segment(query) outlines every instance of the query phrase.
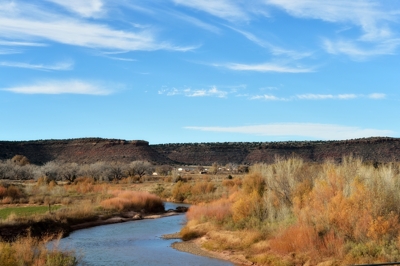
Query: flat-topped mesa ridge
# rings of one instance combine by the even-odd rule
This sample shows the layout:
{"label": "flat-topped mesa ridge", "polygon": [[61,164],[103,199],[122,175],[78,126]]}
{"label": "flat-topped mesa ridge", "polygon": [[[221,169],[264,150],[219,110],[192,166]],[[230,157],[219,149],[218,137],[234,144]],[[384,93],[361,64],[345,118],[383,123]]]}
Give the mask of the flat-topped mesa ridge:
{"label": "flat-topped mesa ridge", "polygon": [[339,141],[294,141],[272,142],[235,142],[213,143],[177,143],[152,145],[146,140],[131,140],[92,138],[86,138],[62,140],[9,141],[0,141],[0,160],[11,159],[14,155],[19,154],[26,156],[32,163],[43,164],[49,161],[56,160],[67,162],[92,163],[99,161],[114,162],[129,162],[137,160],[148,161],[157,164],[179,164],[210,165],[216,162],[222,165],[229,163],[244,164],[253,164],[258,162],[273,163],[277,157],[286,158],[294,156],[310,162],[322,162],[328,159],[339,161],[345,156],[359,157],[368,162],[393,162],[400,161],[400,138],[374,137]]}
{"label": "flat-topped mesa ridge", "polygon": [[134,140],[130,141],[117,139],[86,138],[80,139],[58,140],[15,141],[0,141],[0,159],[9,159],[18,154],[25,155],[33,164],[43,164],[49,161],[56,160],[65,162],[92,163],[100,161],[117,162],[129,162],[137,160],[149,161],[158,164],[172,164],[171,160],[161,155],[149,146],[149,142],[142,140]]}

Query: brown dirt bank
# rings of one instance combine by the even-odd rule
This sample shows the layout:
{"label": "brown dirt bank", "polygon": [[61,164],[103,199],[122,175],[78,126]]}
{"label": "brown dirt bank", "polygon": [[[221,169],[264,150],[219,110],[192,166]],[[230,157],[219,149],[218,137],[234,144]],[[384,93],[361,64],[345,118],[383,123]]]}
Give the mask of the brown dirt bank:
{"label": "brown dirt bank", "polygon": [[202,244],[205,240],[205,237],[196,239],[182,242],[176,242],[172,244],[172,247],[180,251],[190,253],[196,255],[202,256],[219,259],[229,261],[237,265],[254,265],[253,262],[248,261],[242,253],[230,251],[216,252],[207,250],[202,248]]}

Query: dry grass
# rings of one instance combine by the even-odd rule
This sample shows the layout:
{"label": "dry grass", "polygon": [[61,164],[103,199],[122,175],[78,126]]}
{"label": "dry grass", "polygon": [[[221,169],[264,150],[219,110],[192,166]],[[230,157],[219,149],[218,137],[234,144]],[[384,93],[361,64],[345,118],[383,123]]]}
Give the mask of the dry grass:
{"label": "dry grass", "polygon": [[12,243],[0,242],[0,265],[5,266],[26,265],[45,266],[49,265],[56,266],[75,266],[78,262],[73,252],[64,252],[57,250],[56,246],[52,249],[47,249],[45,244],[54,237],[40,240],[29,236],[23,238],[19,238]]}
{"label": "dry grass", "polygon": [[113,209],[121,211],[125,211],[129,210],[136,211],[155,212],[159,212],[164,211],[164,205],[162,200],[158,196],[151,194],[147,192],[135,191],[113,191],[112,193],[114,197],[102,201],[100,204],[104,209]]}

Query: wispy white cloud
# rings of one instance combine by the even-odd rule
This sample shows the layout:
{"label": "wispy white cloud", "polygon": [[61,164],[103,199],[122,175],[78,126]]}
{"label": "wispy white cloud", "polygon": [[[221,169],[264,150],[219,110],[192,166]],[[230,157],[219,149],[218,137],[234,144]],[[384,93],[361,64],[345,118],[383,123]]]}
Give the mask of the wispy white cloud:
{"label": "wispy white cloud", "polygon": [[184,127],[187,129],[213,132],[238,133],[262,136],[286,136],[291,137],[295,136],[314,139],[335,140],[352,139],[357,138],[377,136],[390,136],[394,134],[394,132],[390,130],[385,130],[365,128],[353,127],[339,125],[329,124],[301,123],[277,123],[275,124],[231,127],[208,127],[190,126]]}
{"label": "wispy white cloud", "polygon": [[340,94],[336,95],[328,94],[300,94],[302,95],[298,95],[294,96],[298,99],[303,100],[320,100],[333,99],[346,100],[358,98],[359,96],[355,94]]}
{"label": "wispy white cloud", "polygon": [[252,64],[227,63],[229,64],[214,64],[214,66],[220,67],[224,67],[232,70],[241,71],[267,72],[288,73],[307,73],[314,72],[315,70],[311,68],[301,67],[294,67],[288,66],[284,64],[273,63],[253,64]]}
{"label": "wispy white cloud", "polygon": [[382,7],[378,1],[368,0],[356,0],[352,1],[344,0],[328,0],[324,1],[314,0],[299,0],[295,1],[289,0],[265,0],[266,3],[279,7],[283,9],[290,14],[297,17],[318,19],[330,22],[339,23],[351,23],[360,27],[364,33],[363,38],[370,40],[385,38],[389,37],[391,33],[390,29],[386,27],[387,22],[396,20],[395,15],[389,11],[391,10],[383,10]]}
{"label": "wispy white cloud", "polygon": [[229,28],[241,34],[247,38],[249,40],[259,46],[270,50],[273,55],[280,56],[286,56],[297,60],[300,59],[311,56],[313,54],[310,52],[301,52],[290,50],[285,49],[277,46],[267,41],[261,39],[253,34],[253,33],[242,30],[230,26],[226,26]]}
{"label": "wispy white cloud", "polygon": [[64,81],[50,80],[48,81],[38,82],[38,83],[31,85],[10,87],[1,89],[1,90],[21,94],[76,94],[99,95],[108,95],[114,92],[103,85],[80,80],[70,80]]}
{"label": "wispy white cloud", "polygon": [[323,40],[323,46],[326,51],[331,54],[343,54],[357,60],[364,60],[374,56],[387,55],[395,54],[396,50],[400,44],[400,38],[399,38],[380,42],[381,43],[370,45],[366,45],[363,43],[357,42],[353,40],[344,40],[334,41],[326,39]]}
{"label": "wispy white cloud", "polygon": [[199,10],[201,10],[215,16],[228,20],[247,20],[248,16],[244,10],[244,9],[239,6],[236,1],[222,0],[193,0],[189,1],[183,0],[173,0],[174,3],[182,5]]}
{"label": "wispy white cloud", "polygon": [[159,91],[158,93],[160,94],[164,94],[168,96],[182,95],[188,97],[212,97],[225,98],[231,92],[218,89],[216,86],[212,86],[211,88],[207,89],[193,89],[189,88],[183,89],[175,89],[177,88],[169,89],[164,89]]}
{"label": "wispy white cloud", "polygon": [[29,42],[22,42],[12,41],[0,40],[0,45],[5,46],[39,46],[43,47],[48,45],[43,43]]}
{"label": "wispy white cloud", "polygon": [[40,70],[58,70],[56,71],[63,70],[71,70],[73,67],[74,63],[70,61],[65,61],[67,62],[62,62],[51,65],[37,64],[32,64],[20,62],[0,62],[0,66],[7,67],[25,68],[29,69]]}
{"label": "wispy white cloud", "polygon": [[16,49],[1,49],[0,47],[0,55],[4,55],[15,54],[21,53],[21,51]]}
{"label": "wispy white cloud", "polygon": [[163,49],[167,50],[186,51],[196,48],[193,46],[178,46],[165,42],[158,42],[151,31],[130,32],[115,30],[105,25],[92,24],[76,20],[61,20],[50,22],[38,21],[34,21],[23,19],[14,19],[0,18],[0,32],[5,35],[16,35],[20,38],[34,38],[45,39],[65,44],[94,48],[127,50],[131,51],[138,50],[156,50]]}
{"label": "wispy white cloud", "polygon": [[221,30],[216,26],[205,22],[199,19],[192,16],[187,15],[179,12],[175,12],[169,11],[171,12],[166,12],[168,13],[175,18],[177,18],[190,23],[195,26],[200,28],[214,33],[219,34]]}
{"label": "wispy white cloud", "polygon": [[117,57],[109,56],[105,56],[108,58],[114,60],[121,61],[134,62],[138,60],[130,58]]}
{"label": "wispy white cloud", "polygon": [[58,14],[54,14],[44,8],[43,10],[34,5],[19,2],[12,12],[4,12],[0,11],[0,34],[3,39],[11,40],[16,42],[25,43],[41,41],[51,41],[68,45],[114,50],[125,50],[130,51],[141,50],[145,51],[160,50],[187,51],[195,49],[199,46],[185,46],[175,45],[168,42],[159,40],[156,35],[156,30],[148,29],[134,31],[130,31],[112,28],[108,25],[97,23],[92,20],[85,20],[68,17]]}
{"label": "wispy white cloud", "polygon": [[386,94],[380,93],[371,93],[373,94],[369,94],[368,97],[368,98],[373,99],[384,99],[386,98]]}
{"label": "wispy white cloud", "polygon": [[62,6],[68,10],[78,14],[81,16],[86,17],[95,17],[99,15],[99,14],[103,12],[103,4],[102,0],[67,0],[69,1],[61,0],[46,0],[55,3]]}
{"label": "wispy white cloud", "polygon": [[258,95],[254,95],[249,97],[250,100],[257,100],[276,101],[280,101],[303,100],[349,100],[362,98],[366,98],[376,100],[385,99],[386,95],[382,93],[373,93],[368,95],[356,94],[336,94],[338,95],[330,94],[301,94],[288,97],[278,97],[274,95],[270,94]]}
{"label": "wispy white cloud", "polygon": [[291,99],[287,98],[284,98],[278,97],[274,95],[269,94],[265,94],[263,95],[255,95],[248,98],[251,100],[258,100],[275,101],[287,101]]}
{"label": "wispy white cloud", "polygon": [[265,0],[266,3],[283,9],[293,16],[301,18],[311,18],[339,24],[348,24],[357,26],[361,31],[360,36],[353,39],[330,40],[326,39],[323,40],[323,47],[328,53],[335,54],[344,54],[356,60],[363,60],[373,56],[393,54],[400,44],[397,34],[391,27],[398,19],[399,10],[392,10],[388,9],[388,5],[382,1],[370,0],[357,0],[353,1],[341,0],[329,0],[325,1],[311,0],[299,0],[295,1],[287,0]]}

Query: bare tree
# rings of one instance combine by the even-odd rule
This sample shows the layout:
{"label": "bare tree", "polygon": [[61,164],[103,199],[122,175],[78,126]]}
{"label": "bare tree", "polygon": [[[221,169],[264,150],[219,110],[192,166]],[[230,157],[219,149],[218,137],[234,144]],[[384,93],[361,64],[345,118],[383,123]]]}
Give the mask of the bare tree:
{"label": "bare tree", "polygon": [[157,167],[156,166],[156,171],[159,175],[164,176],[166,176],[172,171],[173,167],[169,165],[161,165]]}
{"label": "bare tree", "polygon": [[80,168],[78,164],[76,163],[65,163],[59,166],[59,174],[63,180],[66,180],[72,183],[73,182],[74,182],[77,177],[80,170]]}
{"label": "bare tree", "polygon": [[14,164],[11,160],[7,160],[5,161],[1,161],[0,164],[0,179],[10,179],[13,174],[13,169],[15,165]]}
{"label": "bare tree", "polygon": [[37,166],[29,164],[28,164],[21,166],[16,164],[13,170],[14,175],[13,179],[20,180],[27,180],[34,179]]}
{"label": "bare tree", "polygon": [[124,176],[125,178],[127,170],[126,172],[127,167],[124,165],[120,163],[113,163],[108,166],[108,171],[109,179],[112,180],[121,180]]}
{"label": "bare tree", "polygon": [[92,164],[86,165],[84,165],[81,169],[79,174],[81,175],[90,177],[97,181],[101,180],[103,177],[103,172],[105,171],[106,167],[106,166],[104,162],[97,162]]}
{"label": "bare tree", "polygon": [[219,166],[217,162],[214,162],[210,168],[209,171],[210,173],[215,175],[217,174],[219,170]]}
{"label": "bare tree", "polygon": [[139,176],[139,178],[143,177],[146,174],[150,174],[153,172],[153,168],[152,164],[146,161],[134,161],[130,163],[130,168],[133,170],[134,174]]}
{"label": "bare tree", "polygon": [[41,176],[45,176],[48,181],[55,180],[53,181],[61,180],[61,178],[59,174],[60,172],[60,164],[54,161],[50,161],[40,167]]}
{"label": "bare tree", "polygon": [[237,173],[238,169],[238,164],[234,163],[229,163],[226,165],[226,169],[230,172],[233,173]]}

